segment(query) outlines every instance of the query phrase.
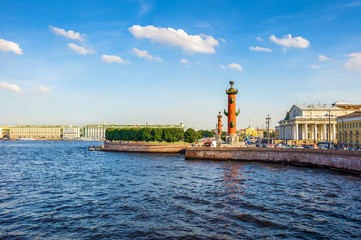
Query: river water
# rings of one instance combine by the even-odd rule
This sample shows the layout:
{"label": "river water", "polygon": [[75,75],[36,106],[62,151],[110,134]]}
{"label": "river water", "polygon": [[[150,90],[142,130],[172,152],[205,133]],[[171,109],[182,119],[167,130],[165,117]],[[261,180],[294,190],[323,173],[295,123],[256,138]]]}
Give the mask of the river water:
{"label": "river water", "polygon": [[36,141],[0,141],[0,239],[300,239],[359,239],[361,235],[361,177],[329,170],[256,163],[223,162],[205,161],[185,161],[183,155],[131,154],[124,153],[92,152],[87,150],[87,145],[102,144],[98,142]]}

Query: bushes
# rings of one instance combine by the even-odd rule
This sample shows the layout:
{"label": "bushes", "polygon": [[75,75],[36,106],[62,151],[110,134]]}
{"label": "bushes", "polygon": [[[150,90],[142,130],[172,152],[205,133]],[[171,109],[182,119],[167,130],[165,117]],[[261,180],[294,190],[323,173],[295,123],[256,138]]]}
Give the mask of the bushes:
{"label": "bushes", "polygon": [[108,128],[105,135],[107,140],[116,141],[143,141],[147,142],[152,141],[158,141],[175,142],[184,139],[184,130],[180,128],[152,128],[154,129],[146,128],[128,128],[120,129]]}

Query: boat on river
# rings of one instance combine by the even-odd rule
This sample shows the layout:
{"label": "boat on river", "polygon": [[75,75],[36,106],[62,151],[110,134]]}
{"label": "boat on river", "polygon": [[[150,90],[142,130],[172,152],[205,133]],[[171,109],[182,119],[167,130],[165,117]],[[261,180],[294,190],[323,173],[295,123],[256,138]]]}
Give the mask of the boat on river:
{"label": "boat on river", "polygon": [[88,150],[93,151],[101,151],[102,150],[102,146],[90,146],[89,145]]}
{"label": "boat on river", "polygon": [[22,141],[34,141],[37,139],[29,138],[18,138],[15,140]]}

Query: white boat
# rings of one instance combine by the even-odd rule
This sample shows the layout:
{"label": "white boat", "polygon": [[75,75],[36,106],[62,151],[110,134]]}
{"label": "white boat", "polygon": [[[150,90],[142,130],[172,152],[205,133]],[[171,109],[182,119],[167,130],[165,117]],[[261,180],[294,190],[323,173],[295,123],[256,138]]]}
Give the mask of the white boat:
{"label": "white boat", "polygon": [[29,138],[18,138],[15,140],[24,141],[34,141],[37,139]]}
{"label": "white boat", "polygon": [[85,141],[102,141],[99,139],[94,139],[88,138],[84,138],[80,140]]}

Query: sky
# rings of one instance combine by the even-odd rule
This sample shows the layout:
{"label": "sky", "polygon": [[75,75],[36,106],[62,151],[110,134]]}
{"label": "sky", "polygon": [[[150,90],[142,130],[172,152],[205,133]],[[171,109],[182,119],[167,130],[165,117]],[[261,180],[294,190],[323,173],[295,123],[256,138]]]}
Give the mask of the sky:
{"label": "sky", "polygon": [[108,124],[185,124],[186,128],[207,129],[215,128],[218,112],[227,109],[227,96],[225,92],[229,85],[229,81],[234,81],[238,91],[236,103],[240,111],[237,121],[237,129],[249,127],[259,128],[266,127],[265,118],[270,114],[272,127],[276,126],[293,104],[331,104],[339,100],[361,104],[361,1],[308,0],[218,1],[196,1],[116,0],[99,1],[85,0],[41,1],[1,0],[0,15],[0,125],[48,124],[84,125],[102,123],[105,119]]}

